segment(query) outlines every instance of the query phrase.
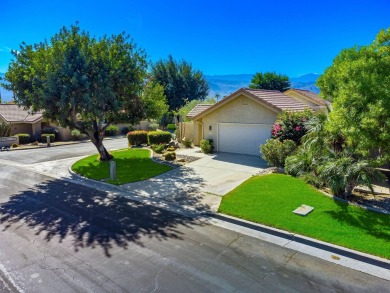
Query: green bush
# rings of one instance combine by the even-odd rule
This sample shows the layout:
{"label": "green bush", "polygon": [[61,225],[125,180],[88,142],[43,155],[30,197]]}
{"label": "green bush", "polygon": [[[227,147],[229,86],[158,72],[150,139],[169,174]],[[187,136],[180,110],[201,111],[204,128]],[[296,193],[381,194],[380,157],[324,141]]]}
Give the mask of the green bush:
{"label": "green bush", "polygon": [[[43,128],[42,127],[41,134],[54,134],[55,136],[55,140],[58,140],[59,138],[59,130],[53,127],[48,126]],[[52,143],[54,141],[53,139]]]}
{"label": "green bush", "polygon": [[163,153],[163,152],[165,148],[165,144],[154,144],[152,145],[151,146],[152,150],[157,153],[159,154]]}
{"label": "green bush", "polygon": [[176,153],[174,152],[165,152],[163,156],[165,160],[170,161],[172,161],[176,159]]}
{"label": "green bush", "polygon": [[142,130],[135,130],[137,131],[132,131],[127,134],[129,145],[141,146],[143,144],[147,144],[148,142],[147,132]]}
{"label": "green bush", "polygon": [[269,139],[265,144],[260,146],[260,152],[264,160],[266,160],[269,165],[279,167],[284,167],[286,158],[291,155],[295,151],[297,147],[295,142],[291,140],[285,140],[282,142],[277,139]]}
{"label": "green bush", "polygon": [[201,150],[203,153],[208,154],[213,153],[214,148],[213,144],[213,140],[211,139],[203,139],[205,140],[201,140],[200,145]]}
{"label": "green bush", "polygon": [[158,129],[159,128],[159,124],[157,123],[150,123],[148,127],[148,128],[150,131],[154,131]]}
{"label": "green bush", "polygon": [[104,132],[105,132],[105,136],[114,136],[118,133],[119,129],[118,127],[114,125],[111,125],[107,127]]}
{"label": "green bush", "polygon": [[20,146],[19,145],[15,143],[13,143],[12,146],[12,148],[16,148]]}
{"label": "green bush", "polygon": [[71,131],[71,133],[72,137],[76,140],[82,140],[87,138],[87,136],[86,135],[81,133],[79,130],[75,129]]}
{"label": "green bush", "polygon": [[176,125],[174,124],[168,124],[167,127],[167,129],[171,131],[175,131],[176,129]]}
{"label": "green bush", "polygon": [[0,137],[9,137],[11,133],[11,124],[1,123],[0,124]]}
{"label": "green bush", "polygon": [[184,137],[183,136],[182,143],[183,144],[185,148],[191,148],[192,146],[192,140],[188,138]]}
{"label": "green bush", "polygon": [[30,143],[31,139],[30,134],[22,133],[20,133],[15,135],[16,136],[19,138],[19,144],[26,144]]}
{"label": "green bush", "polygon": [[50,142],[54,142],[55,140],[55,134],[41,134],[41,141],[42,143],[46,143],[47,141],[47,137],[50,137]]}
{"label": "green bush", "polygon": [[172,136],[170,132],[162,131],[152,131],[147,134],[148,142],[150,145],[157,144],[166,144],[170,142],[172,137]]}
{"label": "green bush", "polygon": [[169,152],[175,151],[175,148],[171,146],[172,147],[168,147],[167,150]]}

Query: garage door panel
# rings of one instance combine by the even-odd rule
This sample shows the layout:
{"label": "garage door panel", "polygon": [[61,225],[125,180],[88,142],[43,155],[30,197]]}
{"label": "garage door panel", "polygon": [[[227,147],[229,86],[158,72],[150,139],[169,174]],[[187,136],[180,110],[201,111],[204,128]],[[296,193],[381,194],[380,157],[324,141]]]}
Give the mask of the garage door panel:
{"label": "garage door panel", "polygon": [[223,152],[238,153],[252,155],[260,155],[259,148],[260,145],[265,143],[270,136],[272,125],[258,124],[246,124],[224,123],[219,123],[218,128],[218,151]]}

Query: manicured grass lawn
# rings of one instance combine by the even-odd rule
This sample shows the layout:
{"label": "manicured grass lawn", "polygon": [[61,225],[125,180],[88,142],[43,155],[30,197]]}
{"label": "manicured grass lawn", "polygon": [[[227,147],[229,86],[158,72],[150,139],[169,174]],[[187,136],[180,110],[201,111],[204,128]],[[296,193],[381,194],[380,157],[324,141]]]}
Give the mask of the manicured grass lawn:
{"label": "manicured grass lawn", "polygon": [[[327,197],[299,179],[290,176],[278,174],[271,174],[267,175],[252,177],[223,198],[219,208],[219,212],[289,231],[360,251],[390,259],[390,215],[373,212]],[[297,215],[291,212],[303,203],[315,208],[313,212],[304,217]]]}
{"label": "manicured grass lawn", "polygon": [[168,171],[172,169],[172,167],[154,162],[150,158],[150,151],[145,149],[124,149],[126,150],[121,150],[110,152],[113,155],[116,162],[117,170],[117,180],[113,181],[109,180],[110,176],[110,162],[100,162],[98,154],[87,157],[78,161],[72,166],[72,170],[76,173],[85,177],[96,180],[108,179],[106,182],[117,185],[148,179]]}

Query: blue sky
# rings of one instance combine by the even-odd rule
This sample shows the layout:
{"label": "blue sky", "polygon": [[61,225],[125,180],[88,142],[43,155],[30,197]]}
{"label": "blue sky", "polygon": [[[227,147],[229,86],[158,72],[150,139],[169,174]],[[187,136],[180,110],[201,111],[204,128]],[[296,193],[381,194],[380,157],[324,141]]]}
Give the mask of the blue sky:
{"label": "blue sky", "polygon": [[192,63],[194,67],[201,70],[206,74],[234,74],[273,71],[286,74],[292,77],[311,72],[322,73],[326,67],[330,65],[333,59],[343,48],[371,43],[379,30],[390,27],[390,0],[360,1],[234,1],[191,0],[183,1],[130,1],[101,1],[47,0],[28,1],[0,0],[0,72],[5,72],[12,57],[8,49],[17,49],[22,40],[30,44],[52,37],[63,25],[68,26],[78,21],[81,28],[96,36],[119,33],[124,31],[130,34],[136,43],[146,51],[152,62],[172,54],[175,59],[184,59]]}

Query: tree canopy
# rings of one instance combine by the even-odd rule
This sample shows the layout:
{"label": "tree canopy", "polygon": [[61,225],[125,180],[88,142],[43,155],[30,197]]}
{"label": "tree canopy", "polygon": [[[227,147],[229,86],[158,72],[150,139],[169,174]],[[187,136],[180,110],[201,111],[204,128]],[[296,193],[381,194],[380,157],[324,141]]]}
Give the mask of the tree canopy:
{"label": "tree canopy", "polygon": [[177,61],[170,55],[167,60],[160,60],[153,64],[151,71],[151,79],[164,87],[164,93],[167,98],[169,110],[177,110],[189,101],[196,100],[202,100],[207,96],[209,88],[208,84],[202,72],[198,70],[194,70],[191,64],[183,60],[181,61]]}
{"label": "tree canopy", "polygon": [[16,103],[33,111],[44,111],[45,117],[57,121],[62,125],[78,130],[87,135],[98,149],[101,160],[110,160],[111,156],[102,145],[104,131],[110,124],[120,122],[134,123],[150,115],[154,118],[158,118],[162,112],[166,111],[165,98],[161,87],[153,83],[149,83],[145,86],[147,67],[146,55],[144,51],[137,48],[136,44],[123,33],[118,35],[106,36],[98,39],[81,30],[77,24],[68,28],[64,27],[48,41],[32,45],[22,43],[18,52],[13,52],[14,57],[4,78],[10,83],[2,85],[7,89],[12,90],[15,94]]}
{"label": "tree canopy", "polygon": [[321,91],[321,96],[332,101],[333,110],[330,114],[328,126],[329,130],[343,135],[350,146],[363,155],[367,155],[373,151],[380,151],[381,157],[389,159],[390,143],[390,29],[380,31],[373,43],[369,45],[345,49],[334,59],[333,63],[318,80],[317,84]]}
{"label": "tree canopy", "polygon": [[249,87],[254,89],[277,90],[283,92],[289,89],[290,89],[291,84],[289,79],[287,75],[279,74],[278,74],[274,72],[264,72],[266,73],[257,72],[253,77],[249,86]]}

